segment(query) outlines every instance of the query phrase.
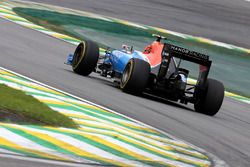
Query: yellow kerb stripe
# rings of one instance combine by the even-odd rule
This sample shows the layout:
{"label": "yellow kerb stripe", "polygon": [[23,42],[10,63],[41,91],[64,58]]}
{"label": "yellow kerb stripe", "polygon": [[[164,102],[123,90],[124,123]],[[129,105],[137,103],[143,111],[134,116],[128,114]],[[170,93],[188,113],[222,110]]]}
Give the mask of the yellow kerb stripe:
{"label": "yellow kerb stripe", "polygon": [[[149,161],[153,162],[155,160],[136,154],[136,153],[126,149],[126,148],[118,146],[109,142],[105,141],[97,136],[93,134],[94,135],[87,134],[84,132],[77,131],[79,132],[67,129],[62,129],[52,128],[48,127],[48,129],[57,130],[57,131],[66,132],[73,134],[80,135],[94,141],[113,148],[124,153],[135,157],[138,159],[145,161]],[[197,162],[192,160],[180,157],[174,156],[174,155],[160,149],[157,149],[152,146],[151,147],[145,144],[131,139],[123,135],[119,135],[119,138],[127,142],[132,143],[136,145],[140,146],[151,151],[162,155],[168,157],[178,160],[182,160],[183,162],[192,163],[197,165],[206,166],[204,163]],[[169,151],[174,149],[170,147]],[[191,153],[189,152],[185,152],[189,154]],[[163,162],[159,162],[157,163],[161,163]]]}
{"label": "yellow kerb stripe", "polygon": [[[152,137],[145,134],[139,133],[141,132],[131,131],[129,130],[131,133],[129,134],[122,132],[118,131],[122,129],[123,128],[119,128],[114,126],[110,126],[106,124],[99,125],[101,124],[99,123],[92,122],[90,121],[78,120],[74,119],[75,122],[79,124],[82,128],[86,128],[84,127],[89,128],[87,127],[98,128],[104,130],[112,131],[114,132],[118,132],[122,134],[129,135],[134,137],[137,138],[136,136],[130,134],[134,133],[132,134],[135,134],[147,137],[148,138],[152,138]],[[164,146],[164,148],[169,150],[169,147],[168,146]],[[163,146],[158,146],[161,147]]]}
{"label": "yellow kerb stripe", "polygon": [[59,38],[66,38],[74,40],[78,40],[75,38],[73,38],[69,36],[62,34],[56,33],[52,35]]}
{"label": "yellow kerb stripe", "polygon": [[64,161],[69,161],[73,162],[71,160],[63,158],[53,155],[52,155],[48,153],[43,152],[32,149],[26,148],[18,145],[12,142],[7,140],[4,138],[0,137],[0,141],[1,145],[2,145],[16,149],[22,151],[31,153],[36,155],[39,156],[46,158],[59,160]]}
{"label": "yellow kerb stripe", "polygon": [[228,92],[226,90],[225,95],[228,96],[241,98],[245,98],[244,97],[230,92]]}
{"label": "yellow kerb stripe", "polygon": [[198,39],[197,37],[198,41],[205,43],[213,44],[214,42],[213,41],[209,39],[203,38],[198,37]]}
{"label": "yellow kerb stripe", "polygon": [[1,75],[5,75],[14,76],[14,75],[6,71],[0,69],[0,73]]}
{"label": "yellow kerb stripe", "polygon": [[3,12],[11,14],[16,14],[10,10],[0,7],[0,12]]}
{"label": "yellow kerb stripe", "polygon": [[80,126],[84,126],[97,128],[109,130],[116,131],[110,126],[106,126],[108,125],[104,124],[101,126],[89,121],[78,120],[74,120],[74,122],[78,123]]}
{"label": "yellow kerb stripe", "polygon": [[47,92],[56,94],[60,95],[64,95],[63,94],[58,92],[42,86],[38,85],[33,85],[32,83],[32,85],[27,82],[29,81],[25,81],[18,79],[7,76],[1,76],[4,78],[12,81],[16,83],[23,84],[27,86],[31,87],[35,89],[41,90]]}
{"label": "yellow kerb stripe", "polygon": [[98,49],[101,51],[106,51],[106,49],[102,48]]}
{"label": "yellow kerb stripe", "polygon": [[[121,121],[123,120],[119,121],[118,117],[117,119],[112,119],[112,117],[106,116],[103,117],[107,117],[105,118],[109,119],[117,123],[120,123],[121,125],[122,126],[124,126],[139,130],[142,130],[156,134],[160,134],[158,132],[152,129],[145,127],[137,125],[131,124],[129,122]],[[103,122],[104,124],[104,121],[99,118],[97,118],[93,116],[86,116],[88,117],[95,121],[99,122]],[[73,115],[79,118],[81,118],[81,117],[80,113],[79,116],[76,114]],[[98,113],[95,113],[99,116],[103,116],[103,115]],[[109,123],[113,125],[116,123]],[[92,111],[88,111],[91,113],[92,113]],[[120,125],[116,125],[119,126],[121,126]],[[82,114],[84,114],[83,112]]]}
{"label": "yellow kerb stripe", "polygon": [[[113,120],[111,115],[110,117],[105,115],[104,117],[105,117],[112,120],[113,121],[121,124],[123,125],[118,125],[114,123],[111,122],[109,125],[114,126],[112,125],[121,126],[127,126],[127,127],[123,127],[127,129],[128,126],[129,127],[135,129],[140,130],[144,130],[155,134],[159,134],[158,132],[154,130],[147,127],[138,126],[131,124],[128,122],[127,123],[123,121],[119,121],[119,118],[115,119],[114,118]],[[100,116],[104,116],[100,113],[97,113],[93,111],[89,110],[85,108],[80,108],[82,109],[88,112],[88,113],[92,113],[97,115]],[[96,121],[101,122],[108,121],[106,120],[100,120],[100,118],[96,118]],[[95,118],[94,116],[90,116],[93,117],[94,120]],[[106,124],[108,123],[104,123]]]}
{"label": "yellow kerb stripe", "polygon": [[[117,132],[122,135],[127,135],[135,138],[139,140],[139,141],[146,142],[142,140],[137,138],[134,134],[140,135],[144,136],[153,140],[159,141],[158,140],[158,139],[153,137],[153,136],[142,135],[143,134],[133,131],[131,132],[133,133],[126,133],[124,130],[123,132],[119,131],[119,128],[115,127],[113,127],[113,128],[106,125],[101,126],[90,122],[86,122],[74,120],[81,125],[81,130],[84,130],[90,126],[98,128],[105,130],[113,131],[116,136],[116,134]],[[160,148],[166,151],[173,150],[173,148],[171,146],[167,145],[161,146],[163,145],[159,145],[156,143],[152,143],[148,142],[149,145],[155,146]],[[182,149],[189,148],[189,146],[185,144],[174,143],[170,141],[169,142],[165,140],[164,143],[166,143],[182,147],[184,148]],[[190,151],[189,154],[194,155],[198,155],[196,154],[192,154]],[[156,150],[152,150],[152,151],[156,151],[157,152]],[[176,158],[175,156],[172,158]],[[148,149],[150,149],[149,147]],[[203,155],[202,157],[204,157]],[[87,127],[84,127],[85,126]]]}
{"label": "yellow kerb stripe", "polygon": [[48,135],[38,132],[36,132],[19,127],[14,126],[10,125],[6,125],[6,126],[10,126],[11,128],[20,129],[26,132],[27,133],[37,137],[41,139],[51,143],[61,148],[71,152],[79,156],[81,156],[93,159],[100,160],[100,161],[109,163],[114,164],[120,166],[131,166],[128,164],[124,164],[126,163],[116,161],[111,159],[104,158],[86,151],[80,149],[70,144],[57,139]]}
{"label": "yellow kerb stripe", "polygon": [[67,106],[72,106],[72,105],[67,103],[63,101],[52,100],[40,99],[38,98],[39,101],[47,104],[53,104]]}
{"label": "yellow kerb stripe", "polygon": [[[127,133],[126,130],[121,131],[123,132],[119,131],[122,129],[120,128],[118,128],[113,126],[113,127],[105,125],[105,124],[101,126],[100,125],[89,122],[90,121],[86,122],[77,120],[73,120],[76,122],[81,126],[94,127],[106,130],[108,130],[120,133],[120,134],[127,135],[132,137],[137,138],[134,134],[141,135],[143,134],[138,133],[134,131],[131,131],[131,133]],[[159,145],[155,143],[151,143],[149,144],[154,145],[168,151],[168,150],[172,150],[172,147],[166,146],[163,147],[162,145]],[[149,136],[143,135],[148,138],[152,138]],[[142,139],[137,139],[140,140]],[[143,142],[145,142],[144,140]]]}
{"label": "yellow kerb stripe", "polygon": [[160,137],[156,137],[151,135],[150,138],[155,140],[163,142],[169,144],[177,146],[184,148],[189,148],[191,147],[186,144],[184,143],[172,142],[174,141],[170,139],[170,140],[166,138],[161,137],[161,139],[158,138]]}
{"label": "yellow kerb stripe", "polygon": [[145,161],[154,161],[153,159],[143,156],[125,148],[112,143],[106,140],[102,139],[96,135],[92,135],[81,132],[77,133],[78,132],[73,132],[69,130],[65,130],[57,129],[58,131],[65,132],[69,132],[73,134],[80,135],[91,140],[106,146],[110,147],[115,150],[117,150],[123,153],[137,158],[138,159]]}
{"label": "yellow kerb stripe", "polygon": [[119,123],[123,125],[134,129],[141,130],[148,132],[149,132],[156,134],[160,134],[158,132],[152,129],[146,127],[138,126],[128,123],[117,120],[112,120]]}
{"label": "yellow kerb stripe", "polygon": [[[78,132],[68,129],[60,129],[48,127],[48,129],[58,130],[59,131],[64,132],[68,132],[74,134],[80,135],[88,138],[91,140],[93,140],[100,143],[105,145],[110,146],[110,142],[103,142],[101,138],[100,140],[96,135],[92,134],[94,135],[87,135],[86,132],[84,132],[78,131]],[[143,144],[134,140],[132,140],[124,135],[119,135],[119,138],[125,140],[127,142],[129,142],[142,147],[150,150],[157,153],[161,154],[162,151],[160,151],[148,146],[145,144]],[[113,149],[117,149],[117,147],[119,147],[118,150],[123,152],[123,149],[125,152],[123,153],[126,153],[130,155],[134,155],[128,152],[131,151],[126,149],[122,147],[120,147],[118,146],[113,144],[112,146]],[[152,161],[153,160],[149,160],[151,159],[144,157],[148,160]],[[163,155],[166,155],[164,152]],[[112,134],[113,136],[115,135],[113,134]],[[138,156],[137,158],[139,158]]]}
{"label": "yellow kerb stripe", "polygon": [[[166,150],[164,151],[160,149],[155,149],[154,147],[150,147],[146,145],[136,141],[130,139],[123,136],[120,136],[118,137],[128,142],[130,142],[140,146],[146,149],[150,149],[149,150],[154,152],[165,156],[168,157],[172,158],[176,160],[182,160],[184,162],[192,163],[198,165],[203,165],[205,164],[194,161],[184,158],[183,158],[180,156],[176,156],[167,152]],[[173,150],[173,148],[168,146],[167,147],[169,151]]]}
{"label": "yellow kerb stripe", "polygon": [[[8,19],[17,21],[17,20],[21,22],[27,22],[27,20],[23,19],[23,18],[11,15],[4,15],[4,17]],[[1,14],[0,13],[0,15],[1,15]]]}
{"label": "yellow kerb stripe", "polygon": [[95,121],[95,119],[86,115],[86,116],[81,115],[77,114],[66,113],[58,111],[61,113],[67,116],[72,117],[74,118],[72,119],[77,118],[87,120]]}
{"label": "yellow kerb stripe", "polygon": [[[96,113],[87,109],[87,112],[93,113],[99,116],[102,116],[113,121],[117,123],[119,123],[127,127],[134,128],[134,129],[143,130],[154,133],[155,134],[159,134],[158,132],[150,128],[143,126],[142,126],[137,123],[133,124],[132,121],[130,124],[130,121],[121,120],[121,119],[110,116],[99,114],[101,113]],[[111,124],[113,124],[112,122]]]}
{"label": "yellow kerb stripe", "polygon": [[110,113],[108,114],[112,113],[108,111],[97,107],[95,106],[93,106],[89,104],[79,104],[79,106],[86,108],[97,110],[105,113]]}
{"label": "yellow kerb stripe", "polygon": [[34,24],[33,25],[29,25],[29,28],[36,29],[43,29],[45,28]]}

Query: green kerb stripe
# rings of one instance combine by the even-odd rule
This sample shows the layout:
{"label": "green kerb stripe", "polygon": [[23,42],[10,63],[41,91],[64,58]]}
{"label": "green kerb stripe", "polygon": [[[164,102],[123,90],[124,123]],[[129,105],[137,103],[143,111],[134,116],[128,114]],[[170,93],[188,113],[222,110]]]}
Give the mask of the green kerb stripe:
{"label": "green kerb stripe", "polygon": [[[19,153],[30,156],[31,157],[40,158],[45,159],[45,158],[45,157],[41,156],[37,154],[31,153],[30,152],[21,150],[6,146],[2,144],[0,144],[0,147],[4,149],[18,153]],[[46,159],[48,158],[46,156]]]}
{"label": "green kerb stripe", "polygon": [[[7,127],[3,125],[3,127],[13,132],[30,140],[43,146],[53,150],[57,151],[61,153],[68,154],[75,156],[79,156],[79,155],[76,154],[68,150],[61,148],[58,146],[54,144],[44,140],[40,139],[40,138],[33,135],[29,134],[24,131],[17,128],[15,128]],[[108,163],[97,159],[83,156],[81,156],[79,157],[81,157],[88,160],[93,161],[95,161],[103,164],[107,164]],[[110,165],[112,165],[111,163]]]}
{"label": "green kerb stripe", "polygon": [[[59,96],[65,97],[67,96],[62,96],[63,94],[62,95],[58,94],[55,94],[49,91],[38,89],[40,88],[35,88],[29,85],[17,82],[11,80],[7,78],[1,77],[0,75],[0,80],[8,82],[17,84],[18,85],[26,87],[31,89],[38,90],[44,92],[48,94],[51,94]],[[45,87],[44,87],[40,86],[42,88],[47,88]],[[38,84],[37,87],[39,87],[39,86]]]}
{"label": "green kerb stripe", "polygon": [[[77,139],[81,141],[85,141],[85,142],[93,145],[104,150],[116,155],[119,156],[132,160],[135,160],[133,156],[130,156],[113,149],[113,148],[107,146],[94,141],[87,138],[80,134],[73,134],[68,132],[64,132],[60,130],[46,129],[47,130],[52,132],[59,133],[70,136]],[[163,158],[165,158],[167,159],[181,162],[191,164],[193,165],[195,163],[190,163],[190,162],[178,159],[175,159],[150,150],[145,147],[140,146],[131,142],[129,142],[120,138],[120,137],[115,138],[114,136],[109,136],[115,139],[125,143],[133,146],[137,148],[155,155],[157,155]],[[201,159],[202,160],[208,160],[206,159],[202,159],[202,158],[190,155],[187,156],[189,156]],[[174,151],[169,150],[169,152],[170,152],[177,153]],[[148,164],[151,163],[148,161],[144,161]],[[156,164],[161,165],[156,162],[151,162]],[[37,129],[39,129],[44,130],[44,129],[37,127]],[[202,166],[197,164],[194,166]],[[140,159],[140,162],[144,162],[143,160],[141,161]],[[154,165],[155,167],[155,164],[151,164]],[[94,135],[93,136],[94,138]]]}
{"label": "green kerb stripe", "polygon": [[[110,112],[104,112],[97,109],[93,109],[90,107],[86,106],[82,106],[69,102],[67,102],[68,104],[77,106],[78,107],[80,108],[77,108],[73,106],[62,105],[56,104],[47,104],[48,106],[53,107],[65,109],[70,110],[77,112],[83,113],[85,114],[89,114],[85,112],[84,113],[83,109],[92,110],[94,112],[99,112],[97,113],[112,117],[117,118],[128,120],[128,119],[121,117],[123,116],[116,115]],[[130,119],[129,121],[131,121]]]}
{"label": "green kerb stripe", "polygon": [[[103,136],[108,136],[114,138],[121,139],[122,136],[126,138],[134,139],[135,140],[139,142],[142,142],[148,145],[152,146],[161,150],[167,151],[171,151],[176,152],[173,150],[169,150],[158,146],[146,141],[142,141],[139,139],[135,137],[115,131],[107,130],[108,131],[112,133],[115,133],[113,134],[108,134],[104,132],[94,132],[96,133],[90,132],[88,133],[92,133],[94,134],[92,135],[98,134],[105,135]],[[57,130],[52,129],[48,128],[50,129],[45,128],[45,129],[50,131],[56,132],[60,131],[61,132],[63,131],[59,129]],[[37,129],[39,129],[44,130],[44,128],[39,127],[35,126],[30,126]],[[194,149],[182,147],[183,149],[192,150]],[[124,140],[123,140],[124,142],[129,144],[130,143],[132,142],[128,142]],[[197,157],[202,159],[204,159],[199,156],[195,156],[193,157]],[[98,129],[98,128],[97,128],[91,127],[89,128]],[[100,129],[100,127],[99,130],[106,130],[104,129]],[[68,132],[63,132],[66,133],[70,133]],[[173,144],[172,144],[173,146],[175,145]],[[141,149],[141,146],[140,147]]]}
{"label": "green kerb stripe", "polygon": [[[83,113],[89,116],[91,116],[98,119],[107,121],[113,123],[122,127],[127,128],[131,130],[138,131],[136,132],[141,132],[155,135],[160,136],[164,136],[162,135],[161,135],[157,132],[153,133],[155,132],[151,132],[143,129],[140,129],[140,127],[136,128],[127,126],[121,123],[117,122],[114,120],[104,117],[100,115],[95,114],[91,111],[92,112],[85,112]],[[90,110],[88,109],[87,109],[83,108],[83,110]],[[58,105],[59,107],[56,108],[60,108],[60,106],[61,105]],[[51,106],[51,104],[47,104],[50,106]],[[96,120],[99,122],[102,122],[100,121]],[[74,108],[73,111],[75,111]]]}

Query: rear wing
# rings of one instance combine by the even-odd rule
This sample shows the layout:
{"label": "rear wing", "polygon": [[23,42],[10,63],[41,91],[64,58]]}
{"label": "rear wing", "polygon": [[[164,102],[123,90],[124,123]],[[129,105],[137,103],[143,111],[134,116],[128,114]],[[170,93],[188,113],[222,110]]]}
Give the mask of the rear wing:
{"label": "rear wing", "polygon": [[[181,47],[165,43],[163,48],[162,55],[162,59],[168,60],[166,65],[165,68],[166,69],[168,69],[170,62],[169,60],[173,57],[179,58],[183,60],[189,61],[200,65],[199,76],[198,75],[196,86],[197,86],[201,89],[205,89],[205,85],[212,62],[213,61],[209,60],[209,56],[207,55],[192,51],[189,50]],[[166,75],[166,72],[168,72],[164,70],[164,63],[162,63],[160,68],[160,72],[158,76],[161,78]],[[163,68],[163,72],[161,72],[162,70]]]}
{"label": "rear wing", "polygon": [[212,62],[209,60],[209,56],[207,55],[192,51],[189,50],[181,47],[165,43],[164,46],[162,53],[162,56],[166,56],[175,57],[192,62],[205,66],[210,67]]}

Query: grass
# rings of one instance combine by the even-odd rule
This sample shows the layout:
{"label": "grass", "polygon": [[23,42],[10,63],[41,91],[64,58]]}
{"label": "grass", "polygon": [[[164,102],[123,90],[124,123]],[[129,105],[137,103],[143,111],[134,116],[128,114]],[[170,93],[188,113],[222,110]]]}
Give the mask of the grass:
{"label": "grass", "polygon": [[4,111],[6,114],[6,110],[9,114],[10,115],[14,115],[19,117],[19,121],[21,118],[23,123],[29,123],[39,125],[53,126],[60,127],[73,128],[77,128],[78,126],[77,125],[73,120],[62,114],[53,110],[43,103],[39,101],[30,95],[25,94],[23,91],[18,90],[14,89],[2,84],[0,84],[0,111]]}

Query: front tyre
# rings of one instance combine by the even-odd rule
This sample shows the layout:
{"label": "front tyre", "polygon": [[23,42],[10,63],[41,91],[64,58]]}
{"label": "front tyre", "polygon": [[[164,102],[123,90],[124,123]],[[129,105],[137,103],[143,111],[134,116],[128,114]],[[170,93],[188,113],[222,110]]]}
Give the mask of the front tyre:
{"label": "front tyre", "polygon": [[201,94],[200,98],[196,104],[194,104],[195,110],[196,111],[210,116],[214,116],[219,110],[222,104],[224,97],[224,85],[220,82],[216,80],[212,79],[207,79],[206,86],[206,90],[204,94]]}
{"label": "front tyre", "polygon": [[132,58],[134,59],[130,59],[125,68],[121,78],[120,87],[124,92],[126,92],[134,94],[138,94],[142,92],[145,88],[148,82],[148,80],[150,72],[150,67],[149,63],[140,59],[136,59]]}
{"label": "front tyre", "polygon": [[75,73],[85,76],[88,76],[95,68],[97,64],[99,56],[99,48],[97,44],[95,42],[91,41],[82,41],[77,47],[75,51],[72,63],[72,68]]}

